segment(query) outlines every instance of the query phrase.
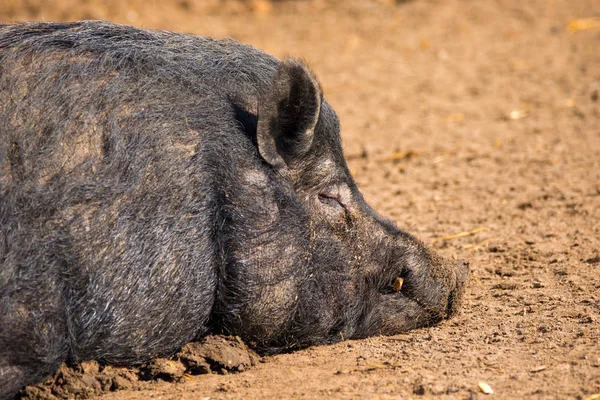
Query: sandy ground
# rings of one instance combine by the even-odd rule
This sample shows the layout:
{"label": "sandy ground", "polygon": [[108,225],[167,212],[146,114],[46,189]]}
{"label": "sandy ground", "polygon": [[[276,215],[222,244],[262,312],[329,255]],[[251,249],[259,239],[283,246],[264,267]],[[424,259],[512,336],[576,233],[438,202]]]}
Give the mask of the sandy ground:
{"label": "sandy ground", "polygon": [[[70,397],[102,395],[102,399],[351,398],[483,398],[596,399],[600,389],[600,13],[598,0],[481,0],[345,1],[224,2],[184,0],[175,2],[98,0],[22,1],[3,0],[0,6],[0,21],[100,18],[139,26],[237,38],[281,57],[288,55],[305,57],[321,79],[327,98],[340,115],[348,163],[369,203],[445,256],[470,260],[473,274],[461,315],[438,326],[393,337],[379,337],[324,346],[262,359],[239,373],[186,374],[175,382],[129,380],[122,385],[110,384],[105,392],[71,392]],[[478,384],[485,381],[495,392],[491,395],[483,394]]]}

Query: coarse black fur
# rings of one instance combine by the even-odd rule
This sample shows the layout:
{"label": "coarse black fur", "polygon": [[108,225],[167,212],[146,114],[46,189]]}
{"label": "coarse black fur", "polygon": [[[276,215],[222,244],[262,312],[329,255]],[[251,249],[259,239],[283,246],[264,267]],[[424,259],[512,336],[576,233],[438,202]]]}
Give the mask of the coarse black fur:
{"label": "coarse black fur", "polygon": [[[300,60],[280,60],[238,42],[139,29],[102,22],[85,21],[73,23],[34,23],[0,26],[0,399],[14,395],[21,387],[53,373],[63,361],[77,362],[93,359],[112,364],[136,364],[173,353],[185,343],[211,332],[235,333],[260,352],[267,353],[377,334],[391,334],[432,324],[453,314],[458,307],[468,269],[466,263],[443,260],[425,248],[419,241],[376,214],[363,199],[349,173],[342,153],[338,119],[325,99],[313,73]],[[393,289],[396,278],[404,278],[402,290]]]}

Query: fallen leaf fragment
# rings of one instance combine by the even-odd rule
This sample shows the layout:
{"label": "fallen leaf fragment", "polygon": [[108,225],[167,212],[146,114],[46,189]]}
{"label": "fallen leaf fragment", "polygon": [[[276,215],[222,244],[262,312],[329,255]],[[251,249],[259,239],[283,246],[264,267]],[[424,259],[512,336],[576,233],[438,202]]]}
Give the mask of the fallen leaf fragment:
{"label": "fallen leaf fragment", "polygon": [[583,399],[584,400],[593,400],[600,399],[600,393],[595,393],[597,394],[594,394]]}
{"label": "fallen leaf fragment", "polygon": [[535,373],[540,372],[547,369],[548,368],[544,365],[540,365],[542,366],[539,366],[530,370],[530,372]]}
{"label": "fallen leaf fragment", "polygon": [[567,98],[566,100],[562,101],[560,105],[565,108],[573,108],[575,105],[575,100],[572,98]]}
{"label": "fallen leaf fragment", "polygon": [[408,159],[417,156],[421,154],[421,152],[410,150],[406,151],[397,151],[387,156],[381,158],[380,160],[383,161],[394,161],[404,159]]}
{"label": "fallen leaf fragment", "polygon": [[189,381],[193,380],[194,376],[190,373],[186,372],[181,376],[180,381]]}
{"label": "fallen leaf fragment", "polygon": [[591,30],[600,29],[600,18],[586,18],[582,19],[575,19],[570,21],[566,28],[567,32],[573,33],[578,31]]}
{"label": "fallen leaf fragment", "polygon": [[254,0],[251,4],[252,11],[256,14],[261,15],[267,15],[271,13],[273,9],[273,6],[270,1],[266,0]]}
{"label": "fallen leaf fragment", "polygon": [[526,110],[515,109],[509,113],[509,118],[512,120],[516,120],[520,119],[525,118],[528,114]]}
{"label": "fallen leaf fragment", "polygon": [[485,240],[484,240],[476,244],[470,244],[463,246],[464,249],[468,249],[469,251],[473,251],[483,247],[490,243],[499,240],[495,238],[490,238]]}
{"label": "fallen leaf fragment", "polygon": [[434,242],[441,241],[445,241],[457,238],[473,235],[480,232],[487,230],[487,228],[485,227],[481,227],[471,230],[472,231],[467,231],[461,232],[443,237],[434,241]]}
{"label": "fallen leaf fragment", "polygon": [[494,392],[493,390],[488,384],[483,382],[479,382],[478,385],[478,386],[481,391],[482,392],[486,394],[493,394]]}
{"label": "fallen leaf fragment", "polygon": [[381,369],[385,369],[386,367],[386,366],[382,364],[374,363],[367,361],[365,361],[367,365],[368,366],[374,368]]}
{"label": "fallen leaf fragment", "polygon": [[455,113],[453,113],[446,116],[446,120],[449,122],[459,122],[464,120],[465,118],[464,114],[459,112]]}

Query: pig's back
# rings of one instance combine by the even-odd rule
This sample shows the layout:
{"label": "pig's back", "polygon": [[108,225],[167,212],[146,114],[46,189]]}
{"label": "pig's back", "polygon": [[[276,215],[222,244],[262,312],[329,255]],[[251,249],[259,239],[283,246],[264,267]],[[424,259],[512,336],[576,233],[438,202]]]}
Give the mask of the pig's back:
{"label": "pig's back", "polygon": [[[213,305],[216,285],[217,249],[214,244],[222,182],[231,178],[239,161],[258,163],[251,136],[237,118],[240,113],[252,122],[252,110],[238,110],[245,104],[255,104],[259,93],[275,73],[276,60],[252,48],[233,42],[142,30],[100,22],[85,22],[69,24],[30,24],[0,27],[0,214],[0,241],[10,244],[1,250],[0,259],[17,259],[17,249],[31,249],[4,279],[7,293],[24,268],[35,268],[38,259],[49,257],[67,261],[56,272],[60,285],[70,289],[64,292],[73,358],[100,359],[116,363],[133,363],[171,352],[204,331]],[[155,326],[169,326],[169,331],[156,335]],[[36,254],[51,248],[51,255]],[[27,234],[17,235],[19,228]]]}

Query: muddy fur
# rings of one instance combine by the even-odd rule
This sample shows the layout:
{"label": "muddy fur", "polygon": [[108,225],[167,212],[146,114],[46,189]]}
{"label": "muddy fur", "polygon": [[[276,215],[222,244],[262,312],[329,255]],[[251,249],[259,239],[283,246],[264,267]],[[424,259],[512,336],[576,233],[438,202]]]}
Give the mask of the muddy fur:
{"label": "muddy fur", "polygon": [[[174,353],[186,343],[204,335],[219,332],[238,335],[258,351],[267,353],[377,334],[390,334],[432,324],[453,314],[458,307],[467,272],[467,263],[441,260],[418,241],[376,214],[364,201],[348,171],[341,148],[338,119],[323,96],[316,77],[302,62],[292,59],[280,61],[260,51],[231,40],[219,40],[139,29],[102,22],[67,23],[35,23],[0,27],[0,398],[10,397],[22,387],[54,372],[62,362],[91,360],[120,365],[137,364]],[[399,293],[392,287],[397,276],[405,280]]]}

